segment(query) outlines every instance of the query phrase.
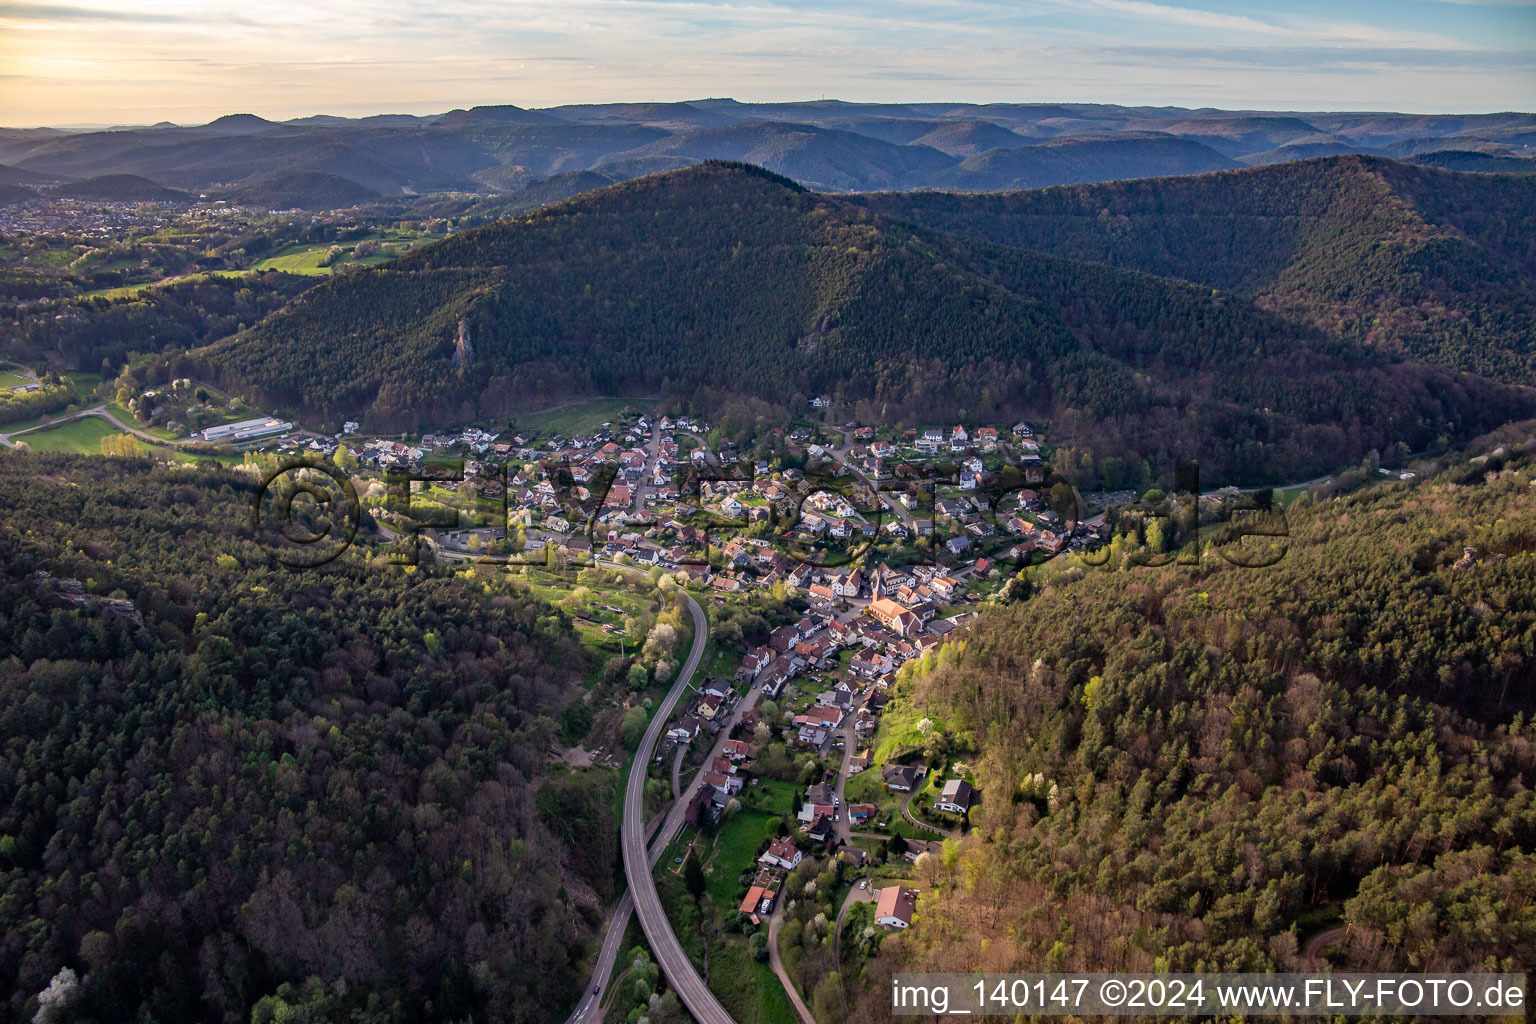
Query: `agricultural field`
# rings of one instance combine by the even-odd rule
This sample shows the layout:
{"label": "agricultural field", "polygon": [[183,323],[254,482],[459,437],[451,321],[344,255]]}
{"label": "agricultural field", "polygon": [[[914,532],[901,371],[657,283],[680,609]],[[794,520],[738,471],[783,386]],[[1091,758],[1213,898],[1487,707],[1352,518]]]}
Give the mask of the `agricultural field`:
{"label": "agricultural field", "polygon": [[103,298],[109,300],[134,297],[155,288],[183,282],[209,279],[217,277],[237,277],[246,276],[251,272],[240,270],[231,271],[214,271],[177,275],[158,280],[83,292],[81,297],[90,298]]}
{"label": "agricultural field", "polygon": [[23,441],[34,450],[46,452],[100,455],[100,439],[120,432],[105,420],[92,416],[77,419],[52,427],[27,433],[12,439],[18,441]]}
{"label": "agricultural field", "polygon": [[581,435],[591,433],[605,422],[617,422],[626,411],[641,411],[648,400],[640,398],[601,398],[572,403],[517,417],[514,422],[515,429],[536,431],[541,439],[556,435]]}
{"label": "agricultural field", "polygon": [[257,271],[275,270],[304,275],[323,275],[331,273],[333,267],[321,265],[330,249],[329,243],[317,245],[299,245],[291,246],[257,264]]}
{"label": "agricultural field", "polygon": [[[256,264],[256,270],[277,270],[301,275],[318,276],[329,274],[339,267],[356,266],[372,266],[389,261],[404,253],[412,242],[428,237],[401,231],[384,231],[373,233],[363,238],[343,242],[303,243],[290,246]],[[360,258],[356,255],[357,247],[364,242],[374,243],[379,247]],[[341,249],[341,255],[332,262],[331,251],[333,247]]]}

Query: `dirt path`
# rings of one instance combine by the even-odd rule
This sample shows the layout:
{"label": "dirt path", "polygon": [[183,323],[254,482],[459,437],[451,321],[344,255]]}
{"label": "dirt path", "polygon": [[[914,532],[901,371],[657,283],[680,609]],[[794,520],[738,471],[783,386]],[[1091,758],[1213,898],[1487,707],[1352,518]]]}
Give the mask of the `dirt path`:
{"label": "dirt path", "polygon": [[769,920],[768,942],[769,962],[791,1002],[794,1006],[802,1024],[818,1024],[804,1002],[785,969],[778,947],[778,933],[782,919],[781,908],[776,908]]}
{"label": "dirt path", "polygon": [[1302,955],[1305,966],[1308,971],[1318,970],[1318,961],[1325,949],[1336,942],[1347,934],[1348,926],[1339,926],[1322,931],[1308,939],[1303,948]]}

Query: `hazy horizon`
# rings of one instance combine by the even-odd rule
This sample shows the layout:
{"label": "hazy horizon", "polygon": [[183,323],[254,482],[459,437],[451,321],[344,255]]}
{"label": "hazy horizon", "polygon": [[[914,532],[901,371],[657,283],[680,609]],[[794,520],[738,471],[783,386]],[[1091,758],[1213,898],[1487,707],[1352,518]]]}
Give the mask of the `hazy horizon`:
{"label": "hazy horizon", "polygon": [[[860,101],[834,96],[799,99],[774,98],[750,100],[726,96],[667,99],[619,97],[532,107],[503,99],[418,110],[392,109],[343,113],[331,108],[287,114],[265,112],[255,109],[227,110],[200,120],[149,119],[135,122],[66,122],[19,124],[0,124],[0,128],[22,130],[49,128],[77,132],[144,129],[168,123],[178,127],[199,127],[228,116],[253,115],[280,125],[315,117],[364,118],[374,116],[402,115],[429,118],[472,107],[513,105],[532,110],[552,110],[561,107],[598,106],[613,104],[663,104],[729,100],[746,105],[766,104],[781,105],[805,103],[891,104],[897,106],[968,105],[984,102],[956,100],[943,97]],[[1536,114],[1536,106],[1529,108],[1447,110],[1332,107],[1326,108],[1188,106],[1058,98],[987,100],[991,104],[1090,105],[1151,110],[1217,111],[1229,114],[1376,114],[1410,116]]]}
{"label": "hazy horizon", "polygon": [[623,0],[536,0],[486,9],[451,0],[426,6],[412,0],[309,5],[283,0],[259,8],[188,5],[177,0],[133,0],[114,8],[0,0],[0,123],[11,127],[204,123],[227,112],[250,112],[276,121],[317,114],[435,113],[499,102],[531,107],[600,102],[663,102],[728,95],[744,102],[791,102],[833,98],[854,102],[1065,102],[1279,111],[1496,112],[1529,108],[1536,93],[1536,4],[1525,0],[1367,0],[1342,10],[1321,0],[1185,5],[1137,0],[1021,0],[901,0],[828,9],[799,0]]}

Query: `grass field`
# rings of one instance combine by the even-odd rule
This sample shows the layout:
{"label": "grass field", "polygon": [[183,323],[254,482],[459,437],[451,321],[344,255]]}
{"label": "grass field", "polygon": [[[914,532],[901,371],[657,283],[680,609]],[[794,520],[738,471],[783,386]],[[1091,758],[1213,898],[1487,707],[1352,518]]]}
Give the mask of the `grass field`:
{"label": "grass field", "polygon": [[20,375],[8,371],[0,370],[0,390],[6,390],[22,386],[29,383],[28,379]]}
{"label": "grass field", "polygon": [[53,427],[27,434],[17,439],[26,442],[34,451],[85,454],[100,454],[100,439],[120,432],[106,421],[93,416],[78,419]]}
{"label": "grass field", "polygon": [[257,264],[256,270],[278,270],[301,275],[325,275],[331,273],[331,267],[320,265],[330,248],[330,243],[317,245],[303,246],[292,246]]}
{"label": "grass field", "polygon": [[[316,276],[331,274],[337,266],[372,266],[392,260],[405,251],[405,247],[419,237],[408,232],[387,231],[374,233],[366,237],[339,244],[344,251],[333,265],[321,266],[333,243],[301,244],[288,247],[257,264],[256,270],[278,270],[301,275]],[[357,242],[370,241],[396,245],[397,253],[379,251],[358,260],[355,253]],[[425,241],[431,241],[427,236],[419,236]]]}
{"label": "grass field", "polygon": [[[554,604],[561,604],[571,597],[574,590],[585,587],[593,596],[588,606],[581,610],[567,604],[568,611],[585,610],[591,614],[591,619],[576,619],[574,625],[578,638],[595,655],[593,675],[586,680],[589,688],[597,682],[604,661],[627,651],[632,654],[637,643],[643,642],[643,637],[633,638],[626,635],[605,633],[601,627],[605,624],[622,627],[625,618],[656,611],[652,595],[630,591],[625,583],[582,583],[554,575],[535,567],[529,567],[521,581],[539,597]],[[610,612],[606,606],[622,609],[620,613]]]}
{"label": "grass field", "polygon": [[921,747],[926,738],[918,725],[925,719],[932,720],[934,729],[943,729],[944,722],[930,714],[925,714],[904,701],[895,701],[890,704],[881,717],[871,753],[871,766],[879,766],[909,750]]}
{"label": "grass field", "polygon": [[743,803],[753,810],[759,810],[776,815],[793,814],[796,809],[794,806],[795,786],[787,782],[763,780],[756,787],[750,787],[742,793]]}
{"label": "grass field", "polygon": [[704,861],[708,894],[723,917],[733,913],[739,904],[743,893],[739,880],[739,874],[751,864],[762,841],[773,832],[778,816],[758,811],[741,810],[731,817],[718,834],[714,845]]}
{"label": "grass field", "polygon": [[709,986],[738,1024],[794,1024],[797,1016],[781,984],[768,963],[754,961],[747,946],[740,938],[733,937],[715,946],[710,951]]}
{"label": "grass field", "polygon": [[740,873],[753,863],[758,848],[764,840],[773,834],[779,817],[792,813],[794,789],[788,782],[762,782],[757,787],[748,787],[754,795],[750,796],[744,790],[740,797],[744,805],[751,799],[755,806],[745,806],[724,825],[704,861],[708,894],[723,917],[734,913],[744,893],[739,883]]}
{"label": "grass field", "polygon": [[[727,648],[719,646],[712,646],[709,658],[706,662],[704,671],[705,676],[728,679],[732,678],[739,665],[740,659],[739,653]],[[744,680],[737,688],[744,693],[751,685]]]}
{"label": "grass field", "polygon": [[577,402],[517,417],[514,422],[519,430],[536,430],[541,437],[587,434],[598,428],[602,423],[616,420],[626,409],[648,411],[649,399],[601,398]]}
{"label": "grass field", "polygon": [[220,277],[235,277],[248,275],[249,271],[238,271],[210,271],[168,278],[156,281],[105,289],[99,289],[83,293],[83,297],[112,299],[132,297],[154,288],[176,283]]}
{"label": "grass field", "polygon": [[[115,426],[95,416],[90,416],[68,421],[57,426],[24,434],[14,440],[26,443],[32,450],[46,452],[95,455],[101,455],[101,438],[122,433]],[[197,463],[198,459],[184,452],[168,447],[148,444],[138,439],[137,455],[192,465]],[[239,460],[231,456],[216,456],[216,461],[226,466],[238,464]]]}
{"label": "grass field", "polygon": [[41,417],[34,417],[29,419],[17,421],[0,425],[0,433],[9,434],[15,434],[39,426],[45,420]]}

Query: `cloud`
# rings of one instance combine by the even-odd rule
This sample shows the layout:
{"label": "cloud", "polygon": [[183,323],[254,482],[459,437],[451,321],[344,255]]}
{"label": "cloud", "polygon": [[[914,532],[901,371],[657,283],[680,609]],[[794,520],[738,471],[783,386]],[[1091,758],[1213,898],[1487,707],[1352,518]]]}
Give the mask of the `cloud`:
{"label": "cloud", "polygon": [[0,0],[0,65],[10,77],[0,87],[0,121],[160,120],[161,112],[186,120],[259,105],[266,116],[311,114],[317,100],[340,112],[426,112],[490,102],[542,105],[732,94],[751,100],[809,99],[822,94],[855,100],[1083,101],[1297,108],[1322,101],[1330,108],[1504,109],[1529,103],[1536,80],[1528,46],[1536,0],[1453,7],[1479,0],[1399,0],[1403,8],[1350,12],[1359,23],[1334,19],[1325,7],[1258,0],[844,0],[552,0],[489,4],[476,0],[273,0],[227,15],[222,4],[198,7],[181,0]]}
{"label": "cloud", "polygon": [[1420,48],[1470,49],[1466,43],[1444,34],[1409,32],[1386,26],[1324,21],[1286,22],[1150,2],[1146,0],[1079,0],[1079,7],[1114,12],[1141,19],[1193,28],[1260,35],[1301,42],[1368,43]]}
{"label": "cloud", "polygon": [[109,10],[43,3],[12,2],[8,0],[0,0],[0,20],[50,23],[55,22],[80,22],[93,21],[168,24],[173,23],[189,23],[204,20],[203,16],[132,10]]}

